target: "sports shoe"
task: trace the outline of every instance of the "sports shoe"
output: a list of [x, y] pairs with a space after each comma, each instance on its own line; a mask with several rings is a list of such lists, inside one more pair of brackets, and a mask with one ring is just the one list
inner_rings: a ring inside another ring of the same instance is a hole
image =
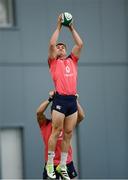
[[56, 177], [53, 164], [47, 164], [46, 167], [47, 174], [50, 179], [56, 179]]
[[67, 167], [65, 165], [63, 166], [58, 165], [56, 168], [56, 171], [61, 175], [64, 180], [70, 180], [70, 178], [67, 171]]

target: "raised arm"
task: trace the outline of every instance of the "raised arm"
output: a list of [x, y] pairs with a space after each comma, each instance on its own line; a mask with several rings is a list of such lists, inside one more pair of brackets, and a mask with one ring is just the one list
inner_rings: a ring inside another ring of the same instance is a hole
[[59, 15], [56, 29], [52, 35], [49, 43], [49, 55], [48, 55], [50, 59], [55, 58], [56, 58], [56, 46], [57, 42], [61, 29], [62, 26], [61, 21], [61, 15]]
[[85, 114], [83, 109], [77, 100], [78, 115], [77, 122], [78, 125], [85, 117]]
[[72, 23], [69, 27], [70, 30], [74, 40], [75, 44], [72, 50], [72, 52], [75, 56], [79, 58], [80, 57], [80, 53], [83, 46], [83, 42], [78, 33], [75, 29]]

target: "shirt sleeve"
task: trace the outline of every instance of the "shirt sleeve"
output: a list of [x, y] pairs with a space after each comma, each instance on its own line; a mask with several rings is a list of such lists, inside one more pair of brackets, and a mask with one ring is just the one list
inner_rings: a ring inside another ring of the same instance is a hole
[[80, 58], [76, 57], [71, 51], [71, 54], [70, 55], [72, 60], [77, 63], [79, 59]]

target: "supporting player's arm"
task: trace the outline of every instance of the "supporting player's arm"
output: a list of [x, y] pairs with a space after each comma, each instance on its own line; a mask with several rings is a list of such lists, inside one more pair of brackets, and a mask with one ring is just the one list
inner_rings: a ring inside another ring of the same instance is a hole
[[56, 45], [61, 29], [62, 26], [61, 21], [61, 15], [59, 15], [57, 24], [57, 28], [56, 29], [52, 35], [49, 43], [49, 59], [57, 58], [56, 57]]
[[45, 111], [50, 103], [53, 99], [54, 98], [54, 94], [55, 92], [54, 91], [50, 91], [49, 93], [49, 97], [48, 100], [43, 101], [37, 109], [36, 113], [37, 117], [37, 120], [39, 124], [45, 123], [47, 120], [44, 114]]
[[37, 109], [36, 113], [37, 117], [37, 120], [39, 124], [44, 123], [46, 122], [46, 118], [44, 114], [44, 113], [48, 106], [50, 102], [48, 101], [50, 100], [47, 100], [43, 101]]
[[72, 23], [69, 27], [70, 30], [74, 40], [75, 44], [72, 50], [72, 52], [75, 56], [79, 58], [80, 57], [80, 53], [83, 46], [83, 42], [77, 31], [75, 29]]
[[77, 120], [77, 124], [79, 124], [85, 117], [85, 113], [83, 109], [77, 100], [78, 115]]

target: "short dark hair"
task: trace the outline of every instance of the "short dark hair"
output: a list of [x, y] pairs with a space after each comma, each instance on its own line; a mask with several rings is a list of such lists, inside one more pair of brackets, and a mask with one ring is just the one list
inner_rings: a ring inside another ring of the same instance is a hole
[[62, 45], [66, 48], [64, 49], [67, 49], [66, 44], [65, 44], [61, 42], [60, 42], [56, 44], [56, 46], [61, 45]]

